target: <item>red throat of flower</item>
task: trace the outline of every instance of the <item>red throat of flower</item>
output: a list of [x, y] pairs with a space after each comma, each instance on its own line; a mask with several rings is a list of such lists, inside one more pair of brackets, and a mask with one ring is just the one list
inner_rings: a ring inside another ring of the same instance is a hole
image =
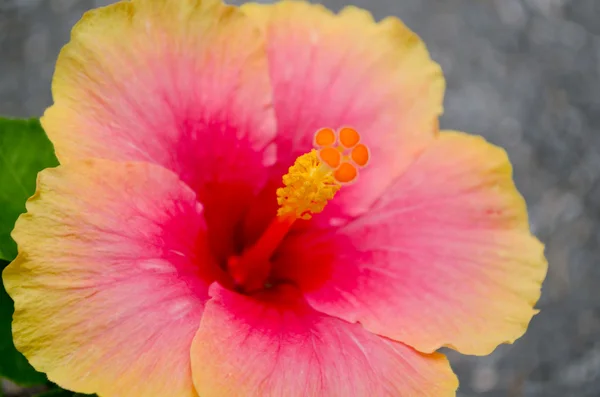
[[360, 142], [360, 134], [354, 129], [346, 127], [336, 131], [329, 128], [324, 128], [316, 132], [313, 143], [316, 148], [305, 154], [299, 156], [283, 177], [283, 186], [276, 191], [279, 208], [276, 216], [255, 244], [246, 249], [240, 256], [231, 256], [228, 261], [228, 271], [234, 281], [236, 287], [246, 292], [250, 292], [266, 288], [271, 269], [270, 259], [286, 235], [297, 220], [308, 220], [315, 214], [322, 212], [326, 205], [343, 185], [354, 182], [358, 176], [358, 169], [367, 165], [370, 154], [367, 146]]

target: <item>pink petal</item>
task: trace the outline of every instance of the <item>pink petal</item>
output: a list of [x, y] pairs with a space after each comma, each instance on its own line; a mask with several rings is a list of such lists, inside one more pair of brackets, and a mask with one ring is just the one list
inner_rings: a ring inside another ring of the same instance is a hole
[[423, 352], [432, 352], [442, 346], [449, 346], [468, 354], [488, 354], [499, 344], [513, 341], [523, 334], [536, 311], [533, 307], [540, 296], [540, 286], [547, 269], [542, 244], [530, 234], [525, 204], [512, 182], [511, 167], [505, 152], [480, 138], [458, 133], [443, 133], [386, 192], [367, 214], [336, 230], [315, 230], [290, 238], [279, 254], [277, 269], [280, 278], [295, 280], [306, 292], [307, 301], [317, 310], [353, 322], [358, 321], [371, 331], [405, 343]]
[[322, 396], [332, 397], [397, 396], [454, 396], [458, 383], [445, 357], [440, 354], [421, 354], [402, 344], [369, 333], [358, 325], [317, 313], [305, 304], [292, 287], [284, 286], [261, 296], [249, 297], [224, 289], [215, 284], [211, 288], [212, 299], [207, 303], [201, 325], [192, 347], [192, 363], [194, 382], [199, 394], [204, 397], [228, 397], [233, 396], [256, 397], [293, 397]]
[[52, 88], [55, 103], [44, 115], [41, 122], [54, 144], [61, 163], [84, 158], [102, 158], [114, 160], [138, 160], [156, 163], [174, 171], [197, 192], [205, 207], [214, 249], [223, 255], [232, 250], [233, 226], [248, 205], [247, 198], [264, 183], [264, 161], [274, 161], [263, 151], [275, 135], [275, 122], [271, 104], [271, 91], [262, 34], [237, 8], [223, 5], [220, 0], [134, 0], [124, 1], [88, 12], [73, 30], [71, 41], [63, 49], [58, 60]]
[[4, 270], [3, 277], [7, 291], [15, 301], [13, 332], [15, 343], [36, 369], [47, 373], [51, 380], [66, 388], [85, 393], [97, 393], [104, 397], [129, 396], [159, 397], [170, 396], [197, 396], [192, 384], [189, 354], [192, 339], [197, 330], [207, 296], [207, 285], [214, 280], [210, 266], [215, 266], [207, 251], [204, 219], [194, 193], [170, 171], [147, 163], [116, 163], [104, 160], [74, 162], [41, 172], [36, 195], [27, 203], [28, 213], [19, 218], [13, 235], [19, 246], [19, 257]]
[[272, 5], [246, 4], [241, 9], [263, 26], [267, 35], [267, 49], [274, 94], [274, 105], [278, 123], [278, 165], [273, 174], [280, 184], [281, 176], [297, 157], [311, 150], [314, 132], [323, 127], [337, 128], [350, 125], [359, 131], [372, 153], [372, 160], [368, 168], [363, 171], [354, 185], [343, 189], [326, 211], [331, 212], [338, 205], [343, 214], [357, 215], [367, 209], [369, 204], [379, 196], [397, 175], [405, 169], [434, 137], [437, 130], [437, 119], [442, 111], [444, 80], [439, 66], [431, 61], [424, 43], [397, 18], [388, 18], [376, 24], [369, 12], [353, 7], [345, 8], [338, 16], [319, 5], [312, 5], [307, 2], [282, 1]]

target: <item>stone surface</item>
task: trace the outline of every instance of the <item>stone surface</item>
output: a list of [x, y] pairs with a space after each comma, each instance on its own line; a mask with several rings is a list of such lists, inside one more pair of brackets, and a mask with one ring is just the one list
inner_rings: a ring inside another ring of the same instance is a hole
[[[443, 66], [447, 79], [446, 112], [441, 122], [443, 127], [477, 133], [506, 148], [514, 164], [516, 182], [529, 204], [533, 230], [546, 243], [550, 269], [539, 306], [542, 311], [533, 321], [527, 335], [512, 346], [503, 346], [489, 357], [479, 358], [450, 355], [461, 380], [460, 396], [513, 397], [594, 397], [600, 395], [600, 230], [600, 16], [600, 0], [357, 0], [351, 1], [331, 0], [323, 2], [335, 10], [348, 3], [370, 9], [378, 19], [387, 15], [398, 15], [427, 42], [434, 58]], [[50, 80], [58, 50], [68, 39], [68, 31], [86, 9], [109, 1], [73, 0], [0, 0], [0, 114], [15, 116], [38, 116], [50, 102]]]

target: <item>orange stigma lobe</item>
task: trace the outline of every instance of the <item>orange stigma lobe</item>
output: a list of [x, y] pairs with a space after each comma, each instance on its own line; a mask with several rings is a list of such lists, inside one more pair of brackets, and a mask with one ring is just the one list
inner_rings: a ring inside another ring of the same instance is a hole
[[330, 128], [323, 128], [315, 133], [314, 142], [314, 146], [319, 147], [326, 147], [334, 145], [336, 142], [336, 135], [334, 130]]
[[358, 174], [357, 168], [352, 164], [348, 162], [343, 162], [340, 166], [334, 173], [334, 177], [338, 182], [343, 183], [349, 183], [353, 181], [357, 178]]
[[318, 152], [319, 158], [322, 162], [326, 164], [333, 169], [336, 169], [340, 165], [342, 158], [342, 154], [338, 149], [331, 147], [327, 147], [322, 149]]
[[358, 144], [360, 140], [360, 135], [357, 131], [352, 128], [346, 127], [340, 129], [339, 134], [339, 138], [340, 142], [343, 147], [348, 149], [352, 148]]
[[369, 160], [370, 156], [369, 151], [366, 145], [362, 144], [358, 144], [352, 149], [351, 154], [351, 159], [357, 166], [362, 167], [366, 166]]

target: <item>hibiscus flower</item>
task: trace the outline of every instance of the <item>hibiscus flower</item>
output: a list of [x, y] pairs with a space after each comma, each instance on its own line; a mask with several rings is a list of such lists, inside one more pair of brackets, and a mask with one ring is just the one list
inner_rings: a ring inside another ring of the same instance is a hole
[[525, 203], [512, 182], [511, 166], [504, 151], [473, 135], [438, 130], [438, 118], [442, 111], [444, 78], [419, 38], [395, 17], [376, 23], [368, 12], [349, 6], [336, 15], [318, 5], [289, 1], [268, 5], [227, 6], [216, 0], [131, 0], [88, 12], [73, 30], [71, 40], [59, 55], [52, 87], [54, 102], [41, 119], [62, 165], [40, 173], [37, 190], [12, 233], [19, 246], [19, 256], [2, 274], [16, 308], [13, 326], [15, 343], [35, 367], [64, 388], [105, 397], [356, 396], [454, 396], [458, 383], [445, 357], [436, 351], [443, 346], [480, 356], [523, 335], [534, 313], [546, 267], [542, 245], [530, 234]]

